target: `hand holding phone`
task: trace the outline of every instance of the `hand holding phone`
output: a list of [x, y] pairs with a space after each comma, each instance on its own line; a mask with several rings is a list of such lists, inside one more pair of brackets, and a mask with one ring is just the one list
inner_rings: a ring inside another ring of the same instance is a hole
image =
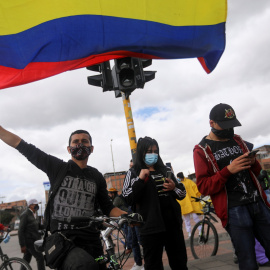
[[252, 157], [256, 156], [257, 152], [261, 151], [259, 150], [252, 150], [252, 151], [248, 153], [248, 157]]
[[166, 178], [167, 178], [171, 179], [172, 172], [171, 171], [167, 171], [166, 174]]
[[[164, 189], [162, 190], [166, 191], [170, 191], [174, 189], [175, 188], [175, 184], [173, 180], [172, 179], [172, 171], [167, 171], [166, 174], [166, 180], [164, 184], [163, 183]], [[167, 180], [168, 179], [170, 180]]]

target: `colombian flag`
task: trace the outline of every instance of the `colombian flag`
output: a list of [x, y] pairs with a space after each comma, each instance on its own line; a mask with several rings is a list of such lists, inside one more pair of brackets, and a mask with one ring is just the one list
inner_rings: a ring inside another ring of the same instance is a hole
[[100, 63], [108, 60], [127, 56], [152, 59], [176, 59], [197, 57], [207, 73], [211, 72], [217, 64], [225, 48], [225, 25], [227, 13], [227, 0], [222, 0], [12, 0], [0, 2], [0, 89], [28, 83], [64, 72]]

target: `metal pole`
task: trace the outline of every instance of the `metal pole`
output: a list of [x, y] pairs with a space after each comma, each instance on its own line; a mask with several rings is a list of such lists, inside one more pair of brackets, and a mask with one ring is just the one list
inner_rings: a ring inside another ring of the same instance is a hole
[[[0, 210], [0, 224], [1, 222], [2, 216], [1, 218], [2, 211], [2, 207]], [[4, 199], [5, 197], [6, 196], [2, 196], [1, 198], [0, 196], [0, 199]], [[3, 205], [3, 200], [2, 203]]]
[[111, 151], [112, 159], [114, 174], [114, 179], [115, 177], [115, 171], [114, 160], [113, 156], [112, 143], [113, 139], [111, 139]]
[[133, 162], [135, 161], [136, 151], [137, 145], [135, 129], [133, 119], [131, 107], [129, 96], [127, 99], [124, 92], [121, 92], [122, 96], [123, 103], [125, 114], [127, 126], [129, 138], [131, 151], [132, 158]]
[[42, 206], [42, 202], [41, 200], [39, 204], [41, 205], [41, 224], [43, 224], [43, 217]]

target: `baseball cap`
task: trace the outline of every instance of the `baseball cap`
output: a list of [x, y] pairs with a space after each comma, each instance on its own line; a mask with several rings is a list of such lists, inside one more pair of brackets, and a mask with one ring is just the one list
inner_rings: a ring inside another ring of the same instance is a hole
[[235, 112], [231, 106], [227, 104], [220, 103], [220, 104], [215, 105], [210, 112], [209, 118], [217, 123], [222, 129], [226, 129], [231, 128], [238, 126], [241, 126], [241, 124], [237, 119], [235, 113]]
[[28, 202], [28, 206], [32, 205], [33, 204], [38, 204], [38, 201], [35, 199], [30, 199]]

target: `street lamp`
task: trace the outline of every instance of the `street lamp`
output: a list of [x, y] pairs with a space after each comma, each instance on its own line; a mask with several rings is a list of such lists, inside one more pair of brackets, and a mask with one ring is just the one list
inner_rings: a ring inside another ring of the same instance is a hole
[[111, 139], [111, 151], [112, 159], [114, 174], [114, 179], [115, 177], [115, 171], [114, 160], [113, 156], [112, 143], [113, 139]]

